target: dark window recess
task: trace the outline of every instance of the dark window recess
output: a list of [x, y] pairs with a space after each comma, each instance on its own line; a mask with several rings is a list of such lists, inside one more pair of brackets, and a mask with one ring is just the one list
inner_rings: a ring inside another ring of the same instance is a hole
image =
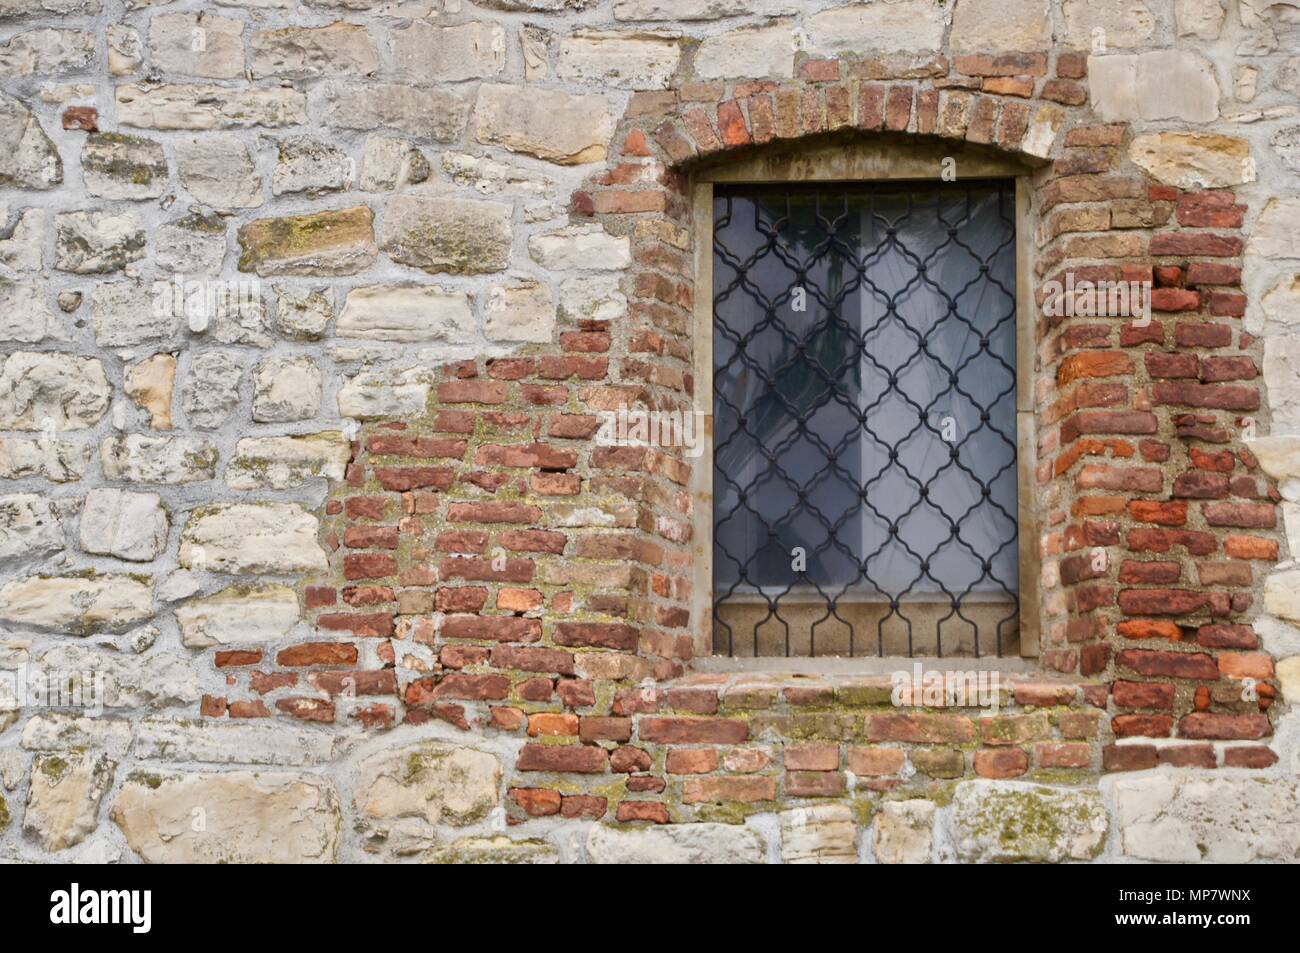
[[1018, 653], [1015, 229], [1014, 183], [1000, 181], [966, 185], [902, 183], [717, 188], [714, 207], [714, 651], [737, 656], [996, 655]]

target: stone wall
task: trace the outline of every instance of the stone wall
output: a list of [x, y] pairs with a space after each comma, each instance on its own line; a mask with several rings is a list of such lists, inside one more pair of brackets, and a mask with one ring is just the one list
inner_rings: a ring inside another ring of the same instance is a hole
[[[810, 0], [220, 0], [0, 0], [0, 597], [0, 857], [22, 859], [421, 862], [1291, 860], [1297, 853], [1296, 721], [1285, 703], [1300, 687], [1300, 607], [1289, 539], [1300, 525], [1300, 415], [1291, 327], [1300, 311], [1300, 244], [1288, 226], [1300, 206], [1300, 6], [1263, 0], [898, 0], [846, 5]], [[995, 711], [892, 696], [887, 677], [692, 672], [706, 621], [694, 616], [692, 461], [656, 448], [598, 446], [599, 413], [625, 405], [680, 410], [693, 400], [691, 172], [776, 149], [867, 142], [907, 151], [936, 142], [956, 156], [1003, 153], [1028, 164], [1034, 301], [1054, 279], [1152, 281], [1152, 321], [1034, 309], [1035, 517], [1041, 528], [1037, 671], [1004, 681]], [[103, 685], [93, 711], [42, 702], [39, 672], [68, 687]]]

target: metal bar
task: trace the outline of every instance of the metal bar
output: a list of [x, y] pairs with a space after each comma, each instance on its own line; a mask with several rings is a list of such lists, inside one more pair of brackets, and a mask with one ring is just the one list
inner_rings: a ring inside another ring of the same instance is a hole
[[1014, 182], [716, 185], [712, 192], [711, 378], [713, 422], [712, 649], [734, 656], [742, 633], [753, 655], [858, 654], [860, 628], [875, 623], [877, 654], [983, 655], [990, 644], [999, 657], [1019, 623], [1018, 479], [1017, 360], [1017, 206]]

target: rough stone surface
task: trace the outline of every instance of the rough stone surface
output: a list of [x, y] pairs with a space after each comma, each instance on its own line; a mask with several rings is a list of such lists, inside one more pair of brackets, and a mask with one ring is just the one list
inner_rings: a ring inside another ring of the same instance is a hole
[[205, 350], [193, 355], [182, 402], [184, 412], [191, 425], [203, 429], [216, 429], [222, 425], [238, 405], [240, 381], [244, 364], [234, 353], [222, 350]]
[[379, 68], [378, 56], [373, 41], [363, 26], [339, 21], [320, 28], [293, 27], [255, 32], [251, 38], [251, 68], [255, 78], [275, 76], [293, 79], [303, 79], [325, 75], [370, 75]]
[[317, 519], [298, 505], [289, 503], [223, 503], [192, 512], [183, 532], [179, 556], [180, 564], [187, 568], [218, 572], [283, 574], [324, 570], [327, 557], [317, 541]]
[[321, 375], [318, 366], [309, 358], [273, 358], [258, 367], [254, 382], [253, 419], [260, 422], [286, 422], [310, 419], [318, 413], [321, 397]]
[[278, 289], [276, 312], [276, 322], [280, 332], [290, 339], [302, 341], [315, 341], [323, 337], [333, 319], [333, 304], [324, 292], [299, 288], [287, 287]]
[[74, 751], [95, 750], [104, 752], [113, 759], [120, 759], [126, 755], [131, 745], [133, 736], [132, 723], [123, 718], [82, 715], [69, 712], [43, 711], [33, 714], [24, 726], [20, 741], [22, 748], [29, 751]]
[[1225, 0], [1175, 0], [1175, 14], [1179, 36], [1193, 36], [1206, 40], [1213, 40], [1219, 38], [1226, 16], [1226, 7]]
[[168, 515], [157, 493], [137, 493], [111, 488], [97, 488], [87, 493], [80, 520], [80, 545], [85, 552], [111, 556], [130, 561], [147, 562], [157, 557], [166, 546], [169, 523]]
[[160, 196], [165, 192], [169, 177], [169, 169], [162, 145], [156, 141], [142, 137], [108, 133], [96, 133], [88, 136], [81, 154], [83, 180], [89, 194], [107, 199], [146, 199]]
[[1293, 226], [1300, 214], [1300, 197], [1272, 197], [1266, 203], [1257, 220], [1247, 243], [1246, 254], [1259, 260], [1270, 259], [1300, 260], [1300, 232]]
[[63, 165], [58, 150], [27, 107], [4, 93], [0, 93], [0, 186], [34, 189], [50, 189], [63, 181]]
[[61, 523], [46, 497], [32, 493], [0, 494], [0, 561], [42, 557], [64, 549], [64, 536]]
[[990, 50], [1004, 50], [1024, 52], [1050, 49], [1052, 42], [1052, 19], [1048, 0], [957, 0], [952, 15], [952, 24], [949, 45], [954, 52], [982, 52]]
[[1300, 786], [1293, 778], [1214, 778], [1163, 775], [1140, 778], [1123, 778], [1114, 783], [1118, 827], [1125, 856], [1165, 863], [1245, 863], [1255, 861], [1293, 862], [1300, 853]]
[[337, 481], [344, 477], [347, 464], [351, 457], [351, 447], [344, 434], [338, 430], [318, 433], [277, 437], [245, 437], [236, 444], [235, 453], [225, 473], [226, 485], [236, 490], [275, 489], [280, 490], [300, 486], [312, 479], [323, 478]]
[[112, 782], [116, 764], [105, 755], [88, 752], [38, 755], [33, 761], [23, 823], [24, 831], [36, 838], [45, 850], [55, 852], [64, 850], [81, 842], [98, 827], [98, 809]]
[[102, 631], [117, 631], [152, 617], [154, 606], [149, 584], [127, 575], [106, 574], [77, 576], [31, 576], [12, 580], [0, 587], [0, 619], [15, 626], [63, 632], [72, 635], [87, 635]]
[[953, 820], [958, 856], [964, 862], [986, 863], [991, 862], [1088, 860], [1098, 855], [1104, 844], [1109, 825], [1107, 814], [1097, 791], [1052, 788], [1024, 782], [1004, 781], [968, 781], [957, 785], [953, 802]]
[[555, 864], [560, 862], [559, 850], [544, 840], [517, 840], [500, 835], [491, 837], [474, 837], [457, 840], [446, 846], [432, 850], [423, 858], [423, 862], [434, 864], [498, 864], [521, 865]]
[[428, 180], [430, 172], [428, 162], [420, 151], [406, 140], [382, 136], [370, 136], [366, 140], [360, 177], [359, 187], [365, 192], [389, 191]]
[[31, 208], [22, 211], [14, 225], [12, 233], [6, 238], [0, 240], [0, 262], [17, 271], [35, 271], [40, 269], [48, 215], [45, 209]]
[[890, 801], [883, 804], [873, 823], [873, 851], [879, 863], [894, 864], [926, 864], [932, 861], [936, 807], [933, 802], [920, 799], [902, 801]]
[[49, 307], [39, 286], [0, 279], [0, 340], [11, 343], [35, 344], [48, 339], [68, 341], [72, 336], [64, 324]]
[[179, 328], [181, 315], [168, 300], [161, 302], [155, 286], [150, 283], [131, 281], [113, 281], [100, 283], [91, 295], [90, 306], [96, 344], [107, 347], [129, 347], [147, 343], [161, 342], [172, 337]]
[[793, 76], [794, 38], [792, 28], [788, 25], [739, 28], [716, 36], [707, 37], [696, 51], [694, 62], [695, 73], [702, 79], [717, 79], [741, 76], [787, 78]]
[[622, 829], [600, 824], [591, 826], [585, 845], [588, 861], [598, 864], [754, 864], [762, 862], [766, 846], [758, 833], [744, 826], [710, 823], [696, 823], [637, 829]]
[[614, 127], [615, 118], [608, 100], [601, 95], [576, 95], [556, 90], [524, 90], [509, 85], [485, 84], [478, 93], [476, 137], [480, 143], [502, 147], [563, 165], [572, 165], [599, 161], [605, 158]]
[[87, 31], [64, 29], [37, 29], [16, 34], [0, 46], [0, 76], [24, 76], [82, 71], [91, 66], [94, 58], [94, 36]]
[[[110, 813], [132, 850], [149, 863], [333, 863], [341, 825], [338, 801], [331, 786], [321, 778], [307, 774], [234, 772], [221, 774], [196, 774], [153, 776], [143, 772], [127, 777]], [[203, 814], [204, 825], [194, 825], [195, 812]]]
[[199, 698], [199, 680], [187, 656], [166, 652], [155, 652], [142, 655], [103, 651], [79, 645], [60, 645], [41, 654], [38, 661], [44, 668], [81, 681], [84, 694], [93, 698], [99, 692], [107, 709], [154, 710], [195, 705]]
[[356, 807], [370, 829], [370, 839], [385, 843], [398, 854], [412, 853], [425, 844], [434, 824], [462, 826], [483, 820], [500, 800], [501, 763], [494, 755], [468, 747], [430, 742], [382, 752], [363, 761], [358, 770]]
[[1249, 144], [1243, 139], [1218, 135], [1171, 133], [1152, 133], [1135, 138], [1129, 147], [1129, 155], [1133, 162], [1161, 182], [1184, 189], [1222, 188], [1254, 181], [1254, 169], [1249, 159]]
[[181, 721], [160, 717], [139, 721], [134, 753], [141, 759], [171, 763], [234, 764], [277, 766], [304, 766], [327, 762], [334, 756], [335, 744], [329, 735], [265, 721], [220, 722]]
[[556, 317], [556, 306], [553, 294], [547, 286], [534, 282], [527, 282], [518, 285], [492, 287], [484, 307], [486, 335], [494, 341], [519, 342], [550, 342], [553, 336]]
[[178, 140], [174, 146], [180, 182], [197, 200], [219, 211], [231, 211], [259, 206], [264, 202], [260, 178], [244, 142], [234, 135], [221, 134], [200, 138]]
[[300, 193], [311, 195], [347, 190], [351, 186], [354, 176], [354, 163], [346, 153], [318, 139], [310, 137], [296, 137], [281, 142], [278, 159], [272, 178], [272, 192], [277, 195]]
[[170, 430], [172, 425], [171, 409], [176, 371], [176, 358], [170, 354], [157, 354], [127, 369], [124, 385], [124, 392], [134, 403], [148, 414], [150, 430]]
[[364, 86], [344, 83], [329, 83], [319, 94], [324, 101], [324, 117], [326, 124], [345, 129], [366, 130], [387, 129], [435, 142], [448, 142], [458, 137], [466, 127], [470, 112], [470, 105], [460, 92], [434, 87], [421, 88], [399, 84], [372, 84]]
[[503, 270], [508, 264], [512, 239], [511, 206], [504, 203], [412, 194], [396, 196], [389, 205], [383, 228], [382, 245], [384, 252], [395, 261], [432, 273], [472, 274]]
[[[919, 52], [936, 51], [942, 47], [945, 25], [943, 8], [926, 0], [900, 0], [902, 2], [853, 4], [820, 12], [808, 17], [805, 22], [810, 52], [824, 56], [875, 51], [884, 52]], [[999, 11], [999, 19], [1007, 19], [1007, 10]], [[1040, 47], [1028, 46], [1024, 49], [1035, 49]]]
[[159, 13], [150, 20], [148, 40], [151, 59], [155, 66], [174, 75], [185, 75], [211, 79], [234, 79], [244, 74], [243, 22], [237, 19], [204, 13]]
[[377, 254], [372, 226], [373, 212], [365, 205], [347, 209], [254, 221], [241, 228], [238, 235], [241, 252], [239, 266], [241, 271], [254, 271], [263, 276], [284, 275], [349, 275], [364, 270], [374, 262]]
[[208, 480], [214, 478], [219, 452], [211, 442], [195, 437], [165, 436], [151, 436], [140, 434], [129, 434], [105, 439], [100, 446], [100, 462], [106, 479], [161, 484], [181, 484]]
[[443, 27], [417, 21], [392, 33], [392, 45], [394, 64], [403, 74], [444, 81], [454, 81], [492, 78], [503, 70], [506, 57], [506, 32], [500, 24], [481, 21]]
[[818, 805], [806, 808], [799, 808], [781, 813], [781, 838], [782, 860], [787, 863], [857, 863], [856, 828], [851, 811], [847, 805]]
[[468, 343], [475, 338], [476, 324], [469, 299], [463, 292], [447, 290], [436, 286], [422, 285], [418, 286], [383, 286], [356, 288], [349, 292], [335, 329], [340, 337], [383, 341]]
[[104, 273], [121, 270], [128, 264], [144, 257], [146, 234], [139, 216], [129, 212], [118, 213], [106, 211], [79, 211], [59, 213], [55, 219], [56, 240], [55, 249], [55, 267], [60, 270], [80, 274]]
[[0, 366], [0, 430], [73, 430], [93, 427], [105, 415], [109, 405], [111, 389], [100, 360], [63, 353], [15, 351], [9, 354]]
[[1095, 50], [1099, 45], [1105, 49], [1137, 47], [1152, 39], [1156, 29], [1156, 18], [1151, 8], [1142, 0], [1063, 0], [1062, 6], [1065, 22], [1065, 42], [1077, 48]]
[[258, 587], [230, 587], [210, 596], [191, 600], [177, 607], [175, 611], [182, 642], [188, 648], [200, 649], [216, 645], [267, 642], [282, 638], [297, 624], [300, 615], [297, 597], [292, 589], [278, 584]]
[[1220, 91], [1211, 62], [1196, 52], [1184, 50], [1164, 50], [1130, 55], [1090, 56], [1088, 72], [1091, 102], [1104, 121], [1183, 119], [1198, 122], [1213, 120], [1218, 116]]
[[667, 87], [677, 70], [681, 57], [681, 46], [677, 40], [668, 36], [630, 34], [620, 31], [579, 30], [560, 39], [557, 55], [556, 76], [566, 82], [598, 84], [625, 89], [661, 89]]
[[120, 85], [115, 91], [118, 120], [122, 125], [163, 130], [203, 130], [260, 126], [269, 128], [305, 124], [307, 120], [305, 96], [297, 90], [273, 87], [241, 90], [203, 84], [147, 85]]
[[620, 270], [630, 263], [630, 244], [627, 238], [611, 236], [598, 226], [580, 226], [571, 226], [552, 232], [533, 235], [528, 242], [531, 258], [544, 267], [555, 270]]

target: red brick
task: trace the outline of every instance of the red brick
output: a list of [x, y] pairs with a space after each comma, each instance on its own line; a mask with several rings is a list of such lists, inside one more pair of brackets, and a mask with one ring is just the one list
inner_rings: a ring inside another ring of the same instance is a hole
[[1018, 777], [1026, 773], [1029, 766], [1029, 756], [1024, 750], [1017, 748], [982, 749], [975, 752], [973, 762], [975, 773], [983, 778], [1002, 779]]
[[643, 741], [667, 744], [738, 744], [748, 739], [748, 725], [745, 721], [717, 718], [654, 718], [642, 717], [638, 725], [638, 737]]
[[691, 778], [684, 781], [682, 787], [682, 801], [687, 804], [707, 802], [734, 801], [747, 803], [775, 800], [777, 795], [775, 778], [757, 776], [725, 777]]
[[455, 472], [449, 468], [427, 467], [375, 467], [373, 471], [375, 477], [385, 489], [400, 492], [406, 492], [417, 489], [428, 488], [444, 491], [450, 488], [454, 482]]
[[1111, 721], [1112, 731], [1116, 738], [1131, 737], [1166, 737], [1171, 734], [1173, 723], [1172, 715], [1164, 715], [1116, 714]]
[[498, 675], [474, 675], [459, 673], [451, 673], [444, 676], [433, 689], [431, 697], [438, 699], [446, 698], [470, 700], [500, 700], [508, 697], [510, 684], [508, 678]]
[[490, 640], [502, 642], [535, 642], [540, 640], [542, 633], [542, 620], [512, 616], [456, 615], [445, 618], [441, 632], [446, 639]]
[[531, 816], [539, 817], [544, 816], [552, 816], [560, 813], [562, 800], [560, 792], [548, 789], [530, 788], [513, 788], [508, 792], [510, 798], [523, 810]]
[[355, 665], [358, 659], [357, 646], [347, 643], [331, 643], [317, 642], [297, 645], [281, 650], [277, 655], [277, 664], [288, 667], [319, 665]]
[[549, 712], [538, 712], [529, 715], [527, 723], [527, 734], [534, 737], [539, 736], [577, 736], [579, 729], [579, 720], [577, 716], [569, 713]]
[[335, 709], [333, 703], [322, 699], [310, 698], [281, 698], [274, 703], [278, 711], [301, 720], [322, 723], [333, 723], [335, 719]]
[[1035, 755], [1040, 768], [1086, 768], [1091, 764], [1092, 750], [1091, 745], [1076, 743], [1046, 743], [1035, 746]]
[[1268, 716], [1248, 713], [1235, 714], [1201, 713], [1186, 714], [1178, 722], [1178, 733], [1181, 737], [1198, 739], [1253, 740], [1269, 736], [1272, 732]]
[[1143, 770], [1155, 767], [1157, 763], [1157, 748], [1152, 745], [1139, 744], [1113, 745], [1103, 747], [1103, 770], [1108, 771], [1120, 771]]
[[562, 797], [561, 815], [566, 818], [600, 819], [607, 811], [608, 800], [603, 797], [587, 795], [566, 795]]
[[1234, 746], [1224, 749], [1224, 765], [1228, 767], [1251, 768], [1265, 768], [1270, 767], [1278, 761], [1278, 755], [1267, 747]]
[[844, 773], [828, 771], [793, 771], [787, 773], [784, 780], [785, 795], [793, 797], [837, 797], [843, 795], [848, 787]]
[[397, 571], [396, 560], [391, 555], [374, 553], [361, 553], [359, 554], [349, 554], [344, 557], [344, 577], [349, 580], [383, 578], [396, 575]]
[[90, 132], [99, 132], [97, 107], [85, 106], [69, 106], [64, 110], [61, 119], [63, 129]]
[[835, 771], [839, 769], [840, 759], [839, 750], [836, 745], [820, 744], [786, 744], [784, 750], [784, 761], [787, 771]]
[[1172, 710], [1174, 701], [1174, 688], [1172, 684], [1160, 683], [1138, 682], [1117, 680], [1112, 687], [1112, 695], [1117, 706], [1128, 708], [1144, 708], [1166, 710]]
[[630, 740], [632, 732], [632, 720], [627, 718], [600, 716], [585, 716], [580, 719], [579, 730], [580, 737], [586, 742], [607, 741], [625, 742]]
[[526, 744], [521, 751], [516, 766], [517, 770], [527, 772], [547, 772], [601, 774], [606, 772], [609, 759], [604, 749], [587, 745]]
[[975, 726], [971, 719], [963, 716], [917, 714], [911, 715], [900, 714], [896, 715], [871, 715], [866, 718], [865, 737], [871, 741], [888, 741], [910, 743], [968, 743], [975, 740]]
[[674, 749], [669, 751], [666, 762], [666, 769], [669, 774], [681, 775], [690, 774], [708, 774], [717, 770], [718, 762], [717, 750], [710, 748], [700, 748], [698, 749]]
[[1219, 676], [1218, 666], [1213, 657], [1203, 653], [1164, 652], [1141, 649], [1125, 649], [1116, 654], [1116, 661], [1119, 666], [1146, 676], [1217, 680]]
[[1209, 745], [1177, 745], [1175, 746], [1162, 746], [1157, 749], [1158, 760], [1160, 764], [1165, 764], [1175, 767], [1215, 768], [1217, 764], [1214, 748]]
[[561, 622], [556, 626], [554, 640], [557, 645], [570, 646], [600, 647], [628, 651], [636, 650], [639, 640], [639, 632], [633, 627], [623, 623], [597, 623]]

